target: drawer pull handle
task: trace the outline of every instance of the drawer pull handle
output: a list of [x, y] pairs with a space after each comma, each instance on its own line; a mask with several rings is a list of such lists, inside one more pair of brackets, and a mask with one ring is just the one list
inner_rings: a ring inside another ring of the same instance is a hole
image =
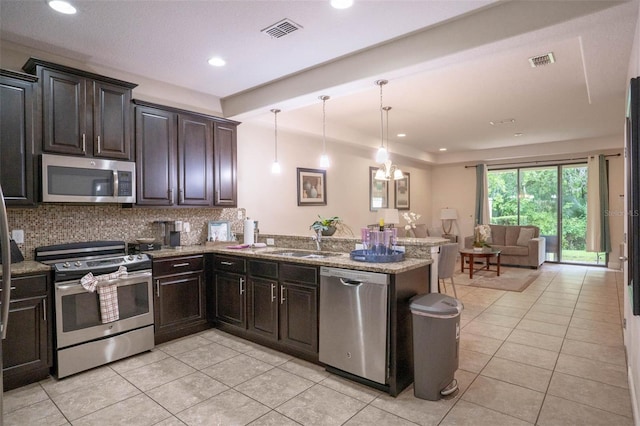
[[[10, 287], [11, 292], [12, 291], [16, 290], [16, 287], [12, 286], [13, 287]], [[2, 292], [2, 288], [0, 288], [0, 292]]]
[[83, 133], [82, 136], [82, 151], [83, 153], [86, 152], [86, 134]]
[[189, 266], [189, 263], [187, 262], [183, 263], [174, 264], [173, 267], [175, 268]]
[[160, 285], [159, 280], [156, 280], [156, 295], [159, 299], [160, 295]]
[[223, 261], [219, 262], [223, 265], [227, 266], [231, 266], [235, 264], [235, 262]]
[[43, 321], [46, 322], [47, 320], [46, 299], [42, 301], [43, 307]]
[[239, 280], [240, 290], [240, 295], [243, 295], [245, 290], [244, 288], [245, 280], [244, 278], [240, 278]]
[[285, 286], [282, 286], [280, 290], [280, 302], [282, 305], [285, 301], [285, 297], [284, 294], [285, 290]]
[[271, 283], [271, 300], [273, 303], [276, 299], [275, 290], [275, 284]]

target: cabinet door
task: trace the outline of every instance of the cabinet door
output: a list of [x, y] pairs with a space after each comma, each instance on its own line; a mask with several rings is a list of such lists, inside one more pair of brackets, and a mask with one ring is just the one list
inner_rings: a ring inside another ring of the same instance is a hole
[[215, 316], [217, 320], [228, 324], [237, 326], [243, 329], [247, 328], [246, 312], [245, 301], [246, 297], [245, 292], [245, 277], [241, 275], [225, 273], [215, 273]]
[[283, 343], [289, 346], [315, 354], [318, 352], [318, 317], [317, 308], [318, 292], [316, 286], [287, 282], [282, 282], [281, 286], [280, 313], [280, 338]]
[[237, 205], [237, 139], [236, 126], [217, 123], [215, 124], [214, 145], [214, 204], [217, 206], [228, 206], [232, 207]]
[[178, 120], [178, 204], [184, 205], [213, 206], [213, 124], [210, 120], [195, 116], [180, 114]]
[[43, 69], [42, 75], [43, 99], [43, 151], [63, 154], [82, 155], [87, 155], [87, 144], [93, 140], [93, 135], [90, 128], [91, 118], [91, 110], [87, 106], [87, 99], [86, 80], [78, 76], [51, 70]]
[[93, 156], [131, 160], [131, 120], [130, 115], [131, 89], [96, 81], [93, 85], [93, 127], [94, 131], [93, 150]]
[[28, 370], [48, 367], [47, 323], [46, 318], [46, 297], [39, 297], [10, 302], [10, 308], [7, 332], [7, 337], [3, 343], [3, 367], [5, 374], [20, 369]]
[[2, 75], [0, 80], [0, 183], [8, 206], [17, 205], [35, 205], [34, 176], [34, 118], [34, 83]]
[[204, 304], [204, 296], [203, 275], [200, 271], [199, 273], [183, 274], [155, 279], [155, 291], [154, 310], [156, 334], [160, 334], [167, 329], [173, 329], [182, 325], [188, 325], [195, 322], [206, 321], [206, 316]]
[[152, 108], [137, 106], [136, 111], [136, 135], [137, 205], [174, 205], [176, 148], [177, 143], [176, 126], [176, 117], [174, 113]]
[[277, 281], [254, 278], [249, 278], [248, 283], [248, 304], [247, 308], [248, 316], [248, 329], [253, 332], [277, 340], [278, 336], [278, 297], [277, 293], [278, 289]]

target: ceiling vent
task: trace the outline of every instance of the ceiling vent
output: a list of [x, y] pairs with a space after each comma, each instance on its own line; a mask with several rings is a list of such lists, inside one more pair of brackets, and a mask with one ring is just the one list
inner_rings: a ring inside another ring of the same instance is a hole
[[260, 31], [268, 35], [273, 38], [280, 38], [298, 30], [304, 28], [287, 18], [286, 18]]
[[554, 54], [551, 52], [548, 53], [543, 55], [528, 58], [530, 64], [532, 68], [534, 68], [547, 65], [547, 64], [551, 64], [555, 62]]

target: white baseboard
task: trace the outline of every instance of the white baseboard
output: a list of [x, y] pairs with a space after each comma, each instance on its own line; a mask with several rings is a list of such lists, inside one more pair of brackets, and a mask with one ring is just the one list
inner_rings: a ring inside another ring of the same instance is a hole
[[634, 424], [637, 426], [640, 425], [640, 408], [638, 405], [638, 395], [636, 391], [635, 384], [633, 380], [632, 370], [628, 365], [628, 378], [630, 395], [632, 408], [632, 412], [634, 420]]

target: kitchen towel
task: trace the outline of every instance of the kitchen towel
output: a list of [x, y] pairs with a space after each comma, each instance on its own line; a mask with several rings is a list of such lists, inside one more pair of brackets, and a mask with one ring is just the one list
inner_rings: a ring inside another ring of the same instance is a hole
[[248, 244], [250, 245], [254, 243], [254, 239], [255, 223], [254, 221], [248, 218], [244, 222], [244, 230], [243, 228], [244, 236], [244, 241], [243, 239], [244, 244]]
[[119, 310], [117, 294], [117, 283], [109, 283], [106, 281], [114, 280], [128, 275], [126, 267], [120, 266], [118, 270], [110, 274], [101, 275], [96, 277], [91, 272], [82, 277], [80, 281], [84, 289], [90, 292], [98, 292], [101, 314], [101, 319], [102, 323], [107, 323], [115, 321], [119, 319]]

